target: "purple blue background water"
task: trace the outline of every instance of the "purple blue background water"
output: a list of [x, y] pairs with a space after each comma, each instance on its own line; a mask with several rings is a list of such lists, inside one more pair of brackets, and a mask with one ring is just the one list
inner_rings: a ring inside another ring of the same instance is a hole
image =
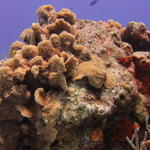
[[6, 56], [9, 50], [10, 45], [13, 41], [20, 40], [19, 37], [20, 33], [26, 28], [30, 27], [32, 23], [37, 21], [36, 15], [35, 12], [38, 7], [42, 5], [49, 4], [55, 6], [56, 10], [60, 10], [62, 8], [68, 8], [70, 9], [77, 14], [78, 18], [85, 19], [89, 19], [97, 21], [103, 20], [106, 21], [110, 19], [116, 20], [125, 26], [129, 21], [137, 21], [144, 22], [147, 26], [149, 30], [150, 28], [150, 20], [149, 16], [150, 10], [150, 0], [98, 0], [98, 1], [95, 5], [89, 6], [92, 0], [0, 0], [0, 57], [2, 58]]

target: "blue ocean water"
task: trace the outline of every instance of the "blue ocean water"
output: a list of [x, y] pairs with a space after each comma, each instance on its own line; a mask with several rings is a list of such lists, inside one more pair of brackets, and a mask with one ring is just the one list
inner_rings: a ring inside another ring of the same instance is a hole
[[0, 58], [5, 57], [6, 57], [9, 51], [10, 44], [14, 41], [19, 40], [19, 36], [22, 31], [26, 28], [30, 27], [32, 23], [37, 21], [35, 12], [38, 7], [42, 5], [49, 4], [55, 6], [56, 10], [60, 10], [62, 8], [68, 8], [70, 9], [77, 14], [78, 18], [95, 20], [96, 21], [104, 20], [105, 21], [111, 19], [115, 20], [119, 22], [124, 26], [130, 21], [137, 21], [144, 22], [147, 26], [149, 30], [150, 26], [149, 12], [150, 8], [150, 0], [71, 0], [18, 0], [0, 0]]

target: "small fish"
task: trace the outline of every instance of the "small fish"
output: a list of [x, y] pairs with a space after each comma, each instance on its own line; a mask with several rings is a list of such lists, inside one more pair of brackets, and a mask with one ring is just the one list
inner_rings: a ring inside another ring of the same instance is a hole
[[[90, 4], [88, 5], [91, 6], [92, 6], [96, 4], [99, 0], [92, 0]], [[115, 0], [110, 0], [112, 2]]]
[[98, 1], [99, 0], [92, 0], [90, 4], [88, 5], [91, 6], [95, 5]]

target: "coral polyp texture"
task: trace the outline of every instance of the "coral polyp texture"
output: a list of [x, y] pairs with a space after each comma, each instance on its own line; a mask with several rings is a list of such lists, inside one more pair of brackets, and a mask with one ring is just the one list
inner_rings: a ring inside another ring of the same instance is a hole
[[106, 22], [100, 21], [99, 22], [87, 20], [78, 19], [75, 14], [68, 9], [61, 9], [58, 13], [52, 5], [44, 5], [37, 9], [38, 22], [32, 24], [30, 28], [26, 29], [21, 33], [20, 37], [22, 41], [13, 42], [10, 48], [10, 57], [4, 60], [0, 60], [0, 150], [107, 150], [127, 150], [131, 149], [129, 143], [127, 143], [126, 137], [131, 138], [138, 123], [138, 128], [145, 129], [142, 125], [149, 114], [150, 102], [149, 103], [150, 91], [150, 32], [146, 31], [146, 27], [143, 23], [133, 22], [128, 23], [127, 27], [123, 27], [117, 22], [110, 20]]

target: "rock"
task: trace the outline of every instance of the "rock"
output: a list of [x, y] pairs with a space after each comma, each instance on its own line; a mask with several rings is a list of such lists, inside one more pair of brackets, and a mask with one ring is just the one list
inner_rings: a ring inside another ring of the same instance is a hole
[[149, 33], [145, 30], [147, 30], [147, 28], [145, 24], [141, 22], [129, 22], [127, 25], [126, 29], [125, 30], [122, 35], [122, 40], [131, 44], [135, 52], [136, 51], [149, 51], [150, 49], [150, 42]]

